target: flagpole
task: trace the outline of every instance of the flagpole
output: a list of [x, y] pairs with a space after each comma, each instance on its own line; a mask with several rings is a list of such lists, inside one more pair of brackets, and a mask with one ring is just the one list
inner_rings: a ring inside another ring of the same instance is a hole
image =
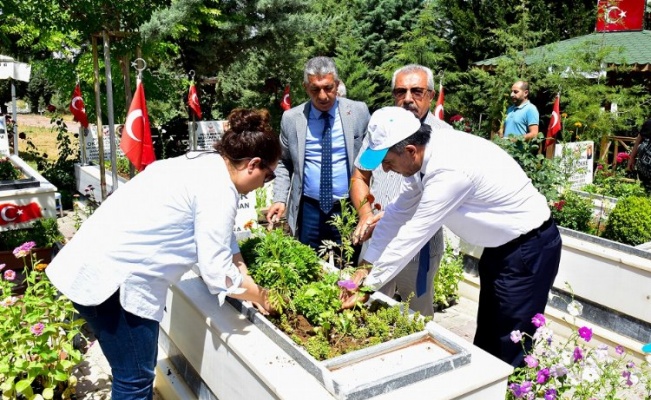
[[[197, 145], [197, 137], [196, 133], [195, 124], [196, 117], [194, 112], [190, 106], [190, 110], [189, 111], [192, 117], [192, 119], [190, 129], [190, 138], [189, 136], [190, 141], [189, 146], [191, 151], [196, 151]], [[191, 81], [191, 85], [194, 84], [194, 80], [195, 72], [196, 71], [192, 70], [189, 73]]]
[[107, 107], [107, 112], [109, 129], [111, 166], [112, 174], [112, 184], [111, 191], [114, 192], [118, 187], [118, 181], [116, 155], [115, 131], [114, 120], [113, 98], [112, 85], [111, 63], [110, 54], [110, 42], [108, 33], [104, 30], [102, 33], [105, 65], [106, 87]]
[[[81, 150], [81, 155], [82, 165], [86, 165], [88, 163], [86, 149], [86, 137], [87, 133], [86, 132], [87, 127], [86, 129], [80, 122], [80, 134], [79, 139]], [[78, 74], [77, 73], [76, 85], [79, 86], [80, 82]]]
[[[556, 138], [556, 135], [550, 138], [546, 136], [545, 141], [546, 150], [545, 155], [547, 159], [553, 159], [555, 151]], [[560, 87], [559, 85], [559, 90], [557, 93], [556, 100], [555, 98], [554, 103], [560, 99]], [[559, 107], [559, 113], [558, 118], [559, 124], [561, 124], [560, 109]], [[553, 115], [553, 110], [552, 113]]]
[[92, 39], [93, 67], [94, 75], [95, 107], [96, 105], [96, 127], [98, 140], [99, 160], [100, 182], [101, 201], [105, 200], [107, 196], [106, 185], [106, 181], [104, 159], [104, 147], [102, 125], [102, 117], [100, 93], [99, 67], [97, 43], [97, 37], [93, 34]]

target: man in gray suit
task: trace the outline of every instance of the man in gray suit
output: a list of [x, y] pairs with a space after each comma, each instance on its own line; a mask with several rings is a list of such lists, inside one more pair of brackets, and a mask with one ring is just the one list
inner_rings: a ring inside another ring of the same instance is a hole
[[[409, 308], [426, 316], [433, 316], [433, 280], [438, 269], [444, 250], [443, 230], [439, 229], [423, 250], [394, 278], [379, 290], [391, 298], [397, 293], [405, 300], [413, 293]], [[360, 215], [359, 224], [354, 232], [353, 243], [367, 241], [384, 212], [373, 208], [374, 204], [364, 200], [369, 192], [374, 196], [375, 202], [382, 210], [398, 196], [404, 177], [392, 171], [385, 172], [381, 166], [371, 172], [360, 169], [356, 159], [356, 166], [351, 183], [351, 198]], [[396, 106], [409, 110], [425, 124], [430, 125], [433, 130], [452, 129], [450, 125], [434, 117], [430, 110], [435, 94], [433, 72], [428, 68], [414, 63], [395, 70], [392, 81], [392, 92]], [[366, 139], [363, 146], [364, 149], [368, 144]], [[366, 249], [366, 244], [362, 251]]]
[[333, 60], [326, 57], [314, 57], [306, 63], [304, 71], [304, 87], [311, 100], [285, 112], [281, 121], [281, 144], [283, 152], [281, 160], [275, 172], [277, 177], [274, 183], [273, 203], [267, 214], [267, 220], [271, 223], [276, 222], [286, 213], [289, 227], [301, 242], [317, 249], [325, 239], [340, 242], [339, 232], [327, 222], [335, 215], [341, 212], [339, 199], [348, 198], [349, 184], [354, 165], [354, 160], [360, 148], [370, 115], [365, 103], [337, 97], [338, 75]]

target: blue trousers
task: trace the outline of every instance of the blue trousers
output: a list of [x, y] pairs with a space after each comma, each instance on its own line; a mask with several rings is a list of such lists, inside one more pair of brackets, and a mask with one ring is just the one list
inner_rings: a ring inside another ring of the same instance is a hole
[[[474, 340], [474, 344], [515, 367], [521, 366], [524, 356], [522, 344], [510, 341], [510, 333], [515, 330], [533, 335], [536, 329], [531, 321], [535, 314], [544, 312], [549, 293], [559, 268], [562, 240], [554, 222], [551, 218], [538, 228], [497, 248], [485, 248], [479, 263], [480, 291], [476, 333]], [[531, 350], [531, 341], [525, 341], [525, 350]]]
[[[303, 196], [301, 200], [297, 235], [300, 242], [309, 246], [316, 250], [321, 246], [323, 240], [330, 240], [340, 244], [341, 242], [341, 236], [339, 232], [330, 222], [333, 216], [341, 214], [341, 206], [339, 201], [335, 202], [332, 208], [328, 214], [324, 213], [320, 208], [318, 200]], [[361, 245], [353, 246], [354, 253], [351, 259], [355, 264], [358, 259], [361, 249]]]
[[112, 370], [112, 400], [151, 400], [153, 396], [153, 385], [157, 358], [159, 325], [157, 321], [141, 318], [124, 310], [119, 302], [119, 290], [104, 302], [96, 306], [84, 306], [73, 303], [79, 313], [87, 322], [97, 338], [103, 352]]

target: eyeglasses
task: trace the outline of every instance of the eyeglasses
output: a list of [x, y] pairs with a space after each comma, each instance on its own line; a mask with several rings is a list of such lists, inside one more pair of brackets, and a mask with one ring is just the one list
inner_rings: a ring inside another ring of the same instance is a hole
[[268, 171], [265, 175], [264, 183], [267, 183], [273, 181], [276, 177], [276, 176], [275, 172], [271, 170], [268, 166], [265, 165], [264, 168], [261, 164], [260, 168], [264, 169]]
[[421, 100], [424, 96], [430, 89], [425, 88], [421, 88], [415, 87], [417, 88], [395, 88], [392, 93], [396, 99], [402, 99], [406, 97], [407, 92], [410, 92], [413, 99], [417, 100]]

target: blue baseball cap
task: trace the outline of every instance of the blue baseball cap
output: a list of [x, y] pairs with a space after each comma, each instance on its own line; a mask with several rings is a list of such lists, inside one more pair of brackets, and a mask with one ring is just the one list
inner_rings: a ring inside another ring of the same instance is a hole
[[421, 125], [420, 120], [411, 112], [403, 108], [394, 106], [382, 108], [373, 113], [369, 121], [367, 129], [368, 144], [361, 149], [358, 162], [362, 170], [374, 170], [380, 165], [391, 147], [417, 132]]

